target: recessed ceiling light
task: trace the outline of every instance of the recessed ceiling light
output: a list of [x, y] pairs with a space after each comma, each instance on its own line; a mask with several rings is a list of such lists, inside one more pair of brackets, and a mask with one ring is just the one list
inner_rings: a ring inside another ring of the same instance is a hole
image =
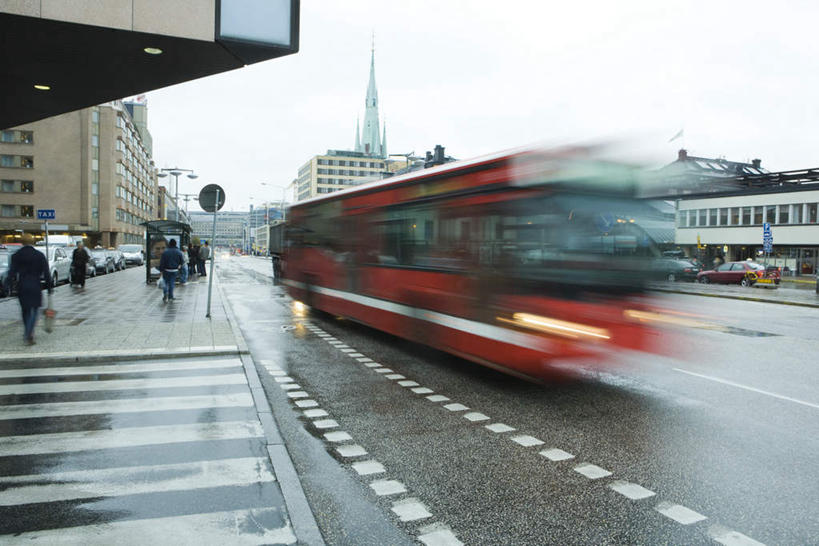
[[35, 84], [34, 87], [35, 89], [40, 90], [50, 90], [51, 88], [50, 86], [46, 85], [39, 84]]
[[161, 49], [153, 47], [146, 47], [143, 52], [153, 55], [158, 55], [164, 53]]

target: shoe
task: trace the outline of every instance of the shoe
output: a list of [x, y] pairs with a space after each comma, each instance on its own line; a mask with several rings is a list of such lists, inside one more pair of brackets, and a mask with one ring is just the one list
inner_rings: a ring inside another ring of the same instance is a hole
[[168, 299], [167, 295], [163, 295], [163, 303], [167, 303]]
[[32, 337], [30, 337], [26, 339], [25, 343], [30, 346], [35, 344], [34, 338]]

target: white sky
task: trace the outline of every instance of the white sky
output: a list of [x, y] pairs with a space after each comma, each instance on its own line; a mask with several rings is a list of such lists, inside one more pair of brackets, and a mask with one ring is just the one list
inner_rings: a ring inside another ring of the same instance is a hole
[[[148, 93], [149, 121], [157, 166], [192, 168], [201, 176], [196, 181], [180, 178], [180, 192], [193, 193], [209, 182], [223, 185], [228, 196], [226, 209], [237, 210], [282, 198], [282, 190], [260, 184], [287, 186], [305, 160], [328, 149], [352, 149], [357, 115], [362, 118], [369, 68], [371, 32], [376, 34], [376, 72], [382, 120], [386, 117], [389, 153], [423, 152], [444, 144], [447, 154], [461, 159], [537, 142], [561, 143], [626, 137], [647, 164], [659, 165], [672, 161], [683, 144], [694, 155], [742, 160], [759, 157], [768, 170], [812, 167], [817, 165], [816, 143], [819, 40], [816, 36], [819, 4], [809, 1], [746, 1], [624, 0], [618, 1], [512, 0], [502, 1], [301, 0], [301, 52], [291, 56]], [[685, 138], [667, 142], [683, 127]]]

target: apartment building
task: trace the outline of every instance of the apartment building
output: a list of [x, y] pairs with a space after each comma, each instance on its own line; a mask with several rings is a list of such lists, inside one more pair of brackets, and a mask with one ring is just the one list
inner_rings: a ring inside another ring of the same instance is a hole
[[157, 188], [156, 168], [129, 111], [138, 111], [141, 119], [146, 119], [147, 113], [145, 104], [136, 103], [126, 106], [120, 100], [68, 113], [0, 131], [0, 238], [5, 242], [13, 241], [21, 230], [43, 236], [42, 221], [36, 219], [37, 209], [55, 209], [56, 219], [50, 222], [51, 232], [84, 236], [89, 244], [109, 247], [124, 243], [142, 243], [144, 230], [140, 223], [156, 218]]

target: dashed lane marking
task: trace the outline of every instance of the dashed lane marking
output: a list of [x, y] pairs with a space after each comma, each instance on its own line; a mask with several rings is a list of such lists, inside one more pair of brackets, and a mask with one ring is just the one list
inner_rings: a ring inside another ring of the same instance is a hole
[[470, 412], [463, 415], [464, 418], [472, 422], [483, 421], [491, 419], [486, 415], [479, 412]]
[[556, 448], [553, 448], [540, 451], [539, 454], [549, 459], [549, 460], [557, 462], [574, 458], [574, 455], [563, 450]]
[[543, 445], [544, 443], [543, 441], [532, 436], [528, 435], [520, 435], [511, 437], [511, 440], [517, 443], [522, 446], [527, 447]]
[[287, 376], [279, 376], [274, 378], [274, 381], [278, 383], [283, 383], [292, 382], [295, 380], [291, 377]]
[[420, 529], [419, 540], [427, 546], [465, 546], [448, 527], [442, 524], [434, 524]]
[[344, 431], [335, 431], [324, 434], [325, 439], [330, 442], [336, 443], [348, 441], [353, 440], [350, 434]]
[[406, 377], [400, 374], [388, 374], [383, 377], [392, 380], [406, 379], [404, 378]]
[[708, 530], [708, 535], [717, 542], [726, 546], [764, 546], [764, 544], [738, 532], [728, 529], [718, 525], [712, 525]]
[[342, 457], [349, 458], [357, 457], [367, 455], [367, 451], [363, 447], [359, 445], [345, 445], [337, 447], [336, 450]]
[[329, 415], [327, 411], [322, 409], [308, 409], [303, 412], [304, 416], [308, 418], [314, 418], [325, 417]]
[[369, 485], [378, 496], [392, 495], [406, 492], [406, 487], [400, 482], [396, 480], [377, 480]]
[[373, 370], [376, 372], [379, 373], [389, 373], [393, 372], [393, 370], [388, 368], [378, 368]]
[[398, 381], [398, 384], [403, 387], [417, 387], [420, 385], [416, 382], [411, 380], [402, 380]]
[[732, 386], [760, 394], [769, 396], [783, 400], [814, 408], [819, 410], [819, 404], [808, 402], [782, 395], [774, 393], [753, 387], [748, 386], [727, 380], [703, 374], [696, 373], [674, 367], [673, 370], [679, 372], [693, 376]]
[[462, 404], [458, 403], [454, 403], [450, 404], [447, 404], [443, 406], [446, 409], [450, 411], [456, 412], [457, 411], [464, 411], [469, 409], [468, 407]]
[[665, 516], [684, 525], [688, 525], [707, 519], [707, 517], [684, 506], [667, 502], [661, 502], [654, 508], [659, 512]]
[[415, 387], [417, 388], [412, 388], [411, 391], [417, 394], [428, 394], [434, 392], [433, 390], [426, 387]]
[[286, 391], [289, 390], [297, 390], [302, 388], [301, 386], [295, 383], [283, 383], [279, 385], [281, 389]]
[[306, 398], [310, 395], [304, 391], [290, 391], [292, 392], [287, 392], [287, 396], [292, 399], [302, 398]]
[[357, 462], [352, 464], [352, 468], [360, 475], [369, 475], [383, 473], [386, 471], [382, 464], [375, 460], [370, 460], [366, 461]]
[[352, 358], [364, 357], [363, 356], [363, 354], [355, 352], [351, 353], [348, 353], [348, 356]]
[[420, 502], [417, 498], [407, 498], [393, 503], [392, 510], [399, 518], [402, 522], [415, 521], [428, 518], [432, 516], [424, 504]]
[[299, 400], [295, 401], [295, 403], [298, 407], [303, 408], [307, 408], [316, 407], [319, 405], [317, 401], [313, 400]]
[[346, 353], [352, 353], [356, 350], [348, 347], [344, 348], [338, 347], [341, 352]]
[[445, 401], [449, 401], [450, 399], [449, 397], [442, 395], [437, 394], [429, 396], [425, 398], [431, 402], [436, 402], [434, 403]]
[[502, 423], [493, 423], [495, 424], [485, 425], [485, 428], [493, 432], [498, 433], [502, 433], [506, 432], [515, 431], [516, 429], [512, 427]]
[[574, 470], [579, 473], [590, 479], [598, 479], [612, 475], [611, 472], [600, 467], [589, 463], [585, 463], [575, 467]]
[[609, 488], [632, 500], [638, 500], [650, 497], [656, 494], [652, 491], [647, 489], [639, 485], [623, 480], [617, 480], [608, 485]]
[[373, 361], [369, 361], [369, 362], [364, 363], [366, 367], [371, 368], [376, 368], [381, 367], [381, 364]]
[[335, 420], [331, 419], [325, 419], [321, 420], [317, 420], [313, 422], [314, 426], [319, 429], [323, 429], [334, 428], [339, 426]]
[[371, 359], [367, 357], [363, 357], [361, 358], [357, 358], [357, 361], [360, 362], [364, 363], [373, 362], [372, 359]]

